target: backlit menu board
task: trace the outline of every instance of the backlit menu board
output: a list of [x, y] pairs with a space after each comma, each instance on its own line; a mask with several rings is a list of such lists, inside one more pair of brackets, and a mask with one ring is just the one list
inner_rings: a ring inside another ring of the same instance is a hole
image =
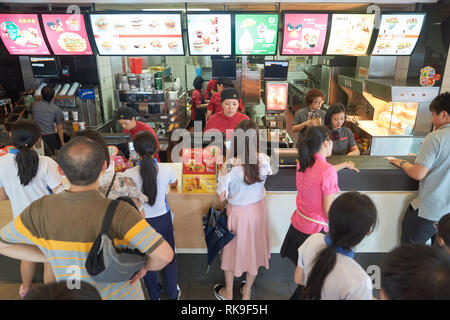
[[44, 28], [48, 41], [55, 55], [92, 55], [93, 53], [89, 43], [83, 15], [79, 14], [43, 14], [42, 17]]
[[5, 46], [11, 55], [50, 55], [50, 52], [43, 38], [42, 32], [39, 23], [38, 16], [35, 14], [0, 14], [0, 36]]
[[188, 39], [190, 55], [231, 55], [232, 52], [231, 47], [231, 14], [194, 14], [188, 13], [187, 17]]
[[288, 83], [266, 82], [266, 104], [267, 110], [274, 111], [281, 110], [285, 110], [287, 106], [288, 102]]
[[374, 22], [375, 14], [332, 14], [332, 23], [329, 37], [329, 41], [326, 53], [328, 55], [366, 55], [374, 26]]
[[327, 29], [328, 21], [328, 14], [284, 13], [284, 20], [282, 48], [281, 55], [321, 55], [323, 52]]
[[377, 39], [372, 55], [411, 55], [419, 36], [425, 16], [425, 14], [408, 14], [401, 13], [397, 14], [383, 14], [381, 17], [381, 21], [379, 33]]
[[97, 14], [90, 14], [90, 20], [97, 50], [100, 55], [184, 55], [184, 49], [182, 36], [181, 19], [181, 13], [139, 13], [115, 14], [111, 13]]
[[235, 55], [276, 55], [277, 49], [278, 21], [278, 13], [264, 13], [258, 14], [254, 13], [244, 14], [235, 13]]

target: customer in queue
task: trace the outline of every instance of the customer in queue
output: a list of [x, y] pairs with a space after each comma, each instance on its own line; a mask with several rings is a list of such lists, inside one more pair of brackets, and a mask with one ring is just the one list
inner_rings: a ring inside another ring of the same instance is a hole
[[324, 124], [331, 130], [330, 136], [333, 142], [333, 148], [332, 155], [341, 155], [356, 156], [360, 155], [359, 149], [355, 141], [354, 136], [351, 130], [347, 127], [343, 126], [346, 120], [346, 111], [344, 105], [340, 103], [338, 103], [330, 106], [326, 112], [324, 120]]
[[[139, 165], [125, 171], [125, 175], [133, 180], [139, 189], [148, 197], [148, 201], [144, 207], [146, 221], [160, 234], [161, 234], [175, 252], [175, 247], [174, 234], [172, 220], [172, 214], [166, 200], [166, 191], [168, 187], [176, 188], [178, 182], [174, 172], [170, 164], [157, 163], [154, 157], [157, 150], [157, 146], [156, 141], [153, 135], [147, 132], [142, 132], [136, 135], [133, 141], [140, 160]], [[168, 265], [163, 268], [164, 282], [164, 288], [170, 300], [177, 300], [181, 292], [177, 283], [177, 263], [175, 257]], [[158, 272], [149, 271], [144, 277], [144, 281], [151, 299], [156, 300], [160, 299], [162, 289], [158, 282]]]
[[[20, 120], [13, 125], [12, 130], [12, 138], [14, 149], [10, 149], [9, 153], [0, 157], [0, 200], [5, 200], [9, 199], [11, 204], [13, 216], [16, 219], [26, 207], [34, 201], [50, 193], [58, 187], [61, 183], [61, 176], [59, 173], [57, 164], [52, 158], [45, 156], [39, 156], [34, 149], [35, 144], [40, 141], [41, 136], [41, 132], [39, 127], [34, 120]], [[22, 283], [19, 290], [19, 294], [23, 298], [31, 288], [36, 268], [36, 263], [27, 261], [21, 261], [20, 272], [21, 270]], [[54, 282], [55, 280], [50, 264], [46, 263], [44, 266], [44, 283]]]
[[377, 212], [374, 204], [368, 196], [355, 192], [341, 194], [332, 204], [329, 211], [329, 231], [327, 235], [316, 233], [307, 238], [298, 250], [298, 264], [294, 276], [296, 284], [303, 286], [302, 299], [309, 300], [373, 300], [373, 291], [371, 279], [365, 271], [354, 259], [353, 248], [357, 245], [369, 234], [373, 231], [377, 221]]
[[331, 165], [326, 161], [326, 157], [330, 156], [332, 151], [333, 143], [330, 137], [330, 132], [328, 128], [324, 126], [315, 126], [307, 129], [304, 139], [300, 140], [298, 151], [298, 160], [296, 176], [297, 195], [296, 200], [296, 209], [292, 215], [290, 227], [284, 239], [280, 253], [282, 257], [288, 257], [296, 266], [298, 259], [298, 249], [307, 238], [312, 234], [324, 231], [328, 233], [328, 212], [336, 193], [340, 191], [338, 184], [338, 180], [337, 171], [344, 168], [359, 171], [351, 161], [345, 162], [335, 166]]
[[439, 246], [443, 247], [445, 251], [449, 254], [450, 254], [450, 213], [445, 215], [441, 218], [437, 224], [436, 242]]
[[242, 120], [237, 126], [233, 136], [232, 145], [232, 156], [226, 160], [218, 177], [217, 192], [221, 201], [228, 200], [227, 215], [227, 227], [236, 235], [223, 249], [221, 267], [225, 274], [225, 286], [217, 283], [214, 287], [215, 296], [220, 300], [231, 300], [233, 296], [233, 283], [234, 277], [240, 277], [245, 271], [246, 279], [241, 286], [241, 292], [243, 300], [250, 300], [251, 289], [258, 273], [259, 267], [263, 266], [269, 269], [270, 247], [267, 209], [264, 198], [265, 193], [264, 184], [267, 176], [272, 174], [270, 159], [267, 155], [258, 152], [259, 141], [258, 128], [256, 122], [249, 120]]
[[239, 93], [236, 89], [232, 88], [228, 88], [221, 92], [221, 106], [224, 110], [211, 116], [207, 122], [204, 132], [206, 132], [209, 130], [217, 130], [221, 132], [226, 135], [226, 140], [231, 139], [233, 131], [239, 122], [245, 119], [248, 120], [248, 116], [239, 112], [238, 113], [239, 103]]
[[173, 251], [169, 245], [145, 220], [136, 209], [124, 201], [119, 202], [110, 228], [109, 235], [118, 248], [137, 250], [147, 256], [147, 260], [143, 268], [129, 281], [114, 283], [107, 283], [97, 282], [91, 278], [85, 267], [86, 259], [91, 248], [101, 229], [106, 211], [112, 200], [105, 198], [98, 190], [98, 182], [101, 171], [106, 169], [106, 163], [104, 159], [104, 152], [99, 144], [85, 137], [76, 137], [62, 147], [58, 154], [57, 160], [62, 172], [68, 179], [71, 185], [69, 190], [56, 195], [45, 196], [29, 205], [21, 214], [3, 228], [0, 233], [0, 252], [9, 249], [15, 249], [18, 244], [36, 245], [50, 262], [57, 281], [62, 282], [70, 281], [74, 268], [82, 279], [95, 287], [103, 299], [143, 299], [143, 294], [139, 280], [149, 271], [160, 270], [173, 259]]
[[[59, 149], [65, 143], [64, 138], [63, 124], [64, 118], [63, 111], [52, 102], [55, 92], [51, 85], [48, 85], [41, 89], [42, 100], [34, 102], [29, 106], [32, 113], [32, 117], [37, 123], [41, 130], [44, 147], [45, 156], [55, 156], [55, 150]], [[56, 126], [56, 133], [55, 134], [55, 128]]]
[[307, 106], [297, 111], [294, 116], [292, 130], [294, 132], [298, 132], [299, 136], [299, 139], [302, 139], [305, 133], [307, 128], [313, 126], [319, 126], [324, 125], [325, 116], [326, 112], [320, 108], [324, 102], [324, 93], [317, 89], [313, 89], [308, 91], [305, 98]]
[[436, 231], [434, 225], [441, 217], [450, 212], [450, 123], [450, 93], [448, 92], [440, 95], [433, 99], [429, 107], [432, 114], [432, 122], [434, 127], [434, 131], [428, 134], [425, 138], [413, 165], [406, 160], [398, 159], [393, 159], [389, 162], [400, 168], [410, 177], [419, 181], [418, 196], [409, 205], [405, 213], [402, 223], [401, 244], [414, 243], [425, 243], [435, 235]]
[[427, 246], [423, 244], [404, 244], [388, 253], [383, 260], [381, 267], [381, 299], [386, 300], [450, 300], [450, 256], [438, 248]]
[[[234, 86], [231, 80], [227, 77], [222, 77], [217, 80], [217, 92], [213, 94], [207, 106], [207, 110], [206, 119], [208, 121], [211, 116], [212, 115], [223, 111], [223, 109], [221, 103], [221, 94], [225, 89], [234, 88]], [[244, 107], [241, 99], [239, 97], [239, 102], [238, 111], [242, 113], [244, 111]]]

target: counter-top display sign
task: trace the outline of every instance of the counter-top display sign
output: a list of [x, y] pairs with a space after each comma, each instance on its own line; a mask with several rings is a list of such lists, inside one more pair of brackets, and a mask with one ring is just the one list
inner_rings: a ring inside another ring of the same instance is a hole
[[184, 49], [182, 36], [181, 17], [181, 13], [142, 13], [123, 14], [114, 14], [110, 13], [100, 14], [90, 14], [90, 19], [97, 50], [100, 55], [184, 55]]
[[288, 102], [288, 83], [266, 82], [266, 104], [267, 110], [274, 111], [281, 111], [286, 109]]
[[327, 29], [328, 21], [328, 14], [311, 14], [289, 13], [285, 13], [284, 16], [283, 37], [281, 53], [283, 55], [321, 55], [323, 52]]
[[381, 17], [381, 21], [380, 28], [376, 43], [373, 50], [372, 55], [411, 55], [412, 52], [417, 42], [423, 23], [425, 17], [424, 13], [417, 13], [408, 14], [401, 13], [397, 14], [383, 14]]
[[278, 13], [264, 13], [258, 14], [254, 13], [244, 14], [235, 13], [235, 51], [236, 55], [276, 55], [277, 51], [278, 19]]
[[39, 23], [38, 16], [35, 14], [0, 14], [0, 36], [6, 48], [11, 55], [50, 55], [50, 52], [43, 38], [42, 32]]
[[329, 55], [366, 55], [371, 38], [374, 26], [374, 22], [375, 14], [332, 14], [332, 22], [326, 54]]
[[183, 192], [188, 193], [215, 193], [216, 189], [216, 165], [221, 155], [221, 151], [219, 147], [215, 146], [210, 146], [204, 149], [183, 149], [182, 188]]
[[55, 55], [92, 55], [93, 53], [89, 43], [83, 15], [79, 14], [43, 14], [42, 17], [45, 32], [50, 45]]
[[188, 13], [187, 17], [188, 39], [190, 55], [231, 55], [231, 14], [194, 14]]

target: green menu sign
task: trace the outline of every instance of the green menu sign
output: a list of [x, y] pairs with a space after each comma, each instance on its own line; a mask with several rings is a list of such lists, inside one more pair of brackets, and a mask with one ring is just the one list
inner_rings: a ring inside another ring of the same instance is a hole
[[278, 28], [278, 14], [235, 14], [235, 53], [238, 55], [276, 55]]

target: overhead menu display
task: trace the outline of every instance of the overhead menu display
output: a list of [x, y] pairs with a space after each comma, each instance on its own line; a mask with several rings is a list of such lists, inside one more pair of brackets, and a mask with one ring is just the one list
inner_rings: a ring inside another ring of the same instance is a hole
[[371, 38], [374, 26], [374, 22], [375, 14], [332, 14], [332, 23], [329, 37], [329, 41], [326, 54], [329, 55], [366, 55]]
[[380, 29], [374, 49], [372, 53], [374, 55], [411, 55], [412, 52], [417, 42], [423, 23], [426, 14], [406, 14], [400, 13], [398, 14], [383, 14], [381, 17]]
[[284, 55], [321, 55], [323, 52], [327, 29], [328, 21], [328, 14], [309, 14], [285, 13], [284, 18], [282, 49], [281, 54]]
[[190, 55], [231, 55], [231, 14], [194, 14], [188, 13], [187, 17], [188, 39]]
[[278, 13], [270, 13], [258, 14], [252, 13], [250, 14], [235, 14], [235, 51], [236, 55], [276, 55], [277, 51], [278, 19]]
[[43, 14], [42, 16], [45, 32], [50, 45], [55, 55], [92, 55], [93, 53], [89, 43], [83, 15], [79, 14]]
[[91, 14], [90, 19], [97, 49], [100, 55], [184, 55], [184, 49], [182, 36], [181, 19], [181, 13], [139, 13], [132, 14]]
[[38, 16], [35, 14], [0, 14], [0, 20], [1, 38], [5, 46], [11, 55], [50, 55], [50, 52], [43, 38], [42, 32], [39, 23]]

